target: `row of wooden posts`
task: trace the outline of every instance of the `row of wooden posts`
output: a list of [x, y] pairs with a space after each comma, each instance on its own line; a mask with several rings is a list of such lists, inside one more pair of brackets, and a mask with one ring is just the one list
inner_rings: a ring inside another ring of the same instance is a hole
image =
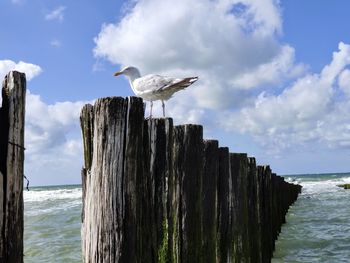
[[228, 147], [219, 147], [217, 140], [203, 140], [203, 128], [199, 125], [186, 125], [174, 126], [171, 118], [144, 120], [144, 105], [142, 99], [134, 97], [109, 97], [96, 100], [95, 106], [85, 105], [81, 113], [81, 123], [83, 138], [85, 163], [82, 172], [83, 198], [82, 221], [82, 250], [84, 262], [140, 262], [151, 263], [156, 262], [185, 263], [208, 262], [248, 262], [255, 263], [271, 261], [275, 243], [289, 207], [296, 199], [301, 190], [301, 186], [285, 182], [283, 178], [273, 173], [269, 166], [257, 166], [255, 158], [243, 153], [230, 153]]

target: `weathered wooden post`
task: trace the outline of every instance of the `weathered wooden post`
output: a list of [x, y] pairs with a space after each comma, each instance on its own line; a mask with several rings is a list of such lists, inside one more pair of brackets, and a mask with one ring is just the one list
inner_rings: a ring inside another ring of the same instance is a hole
[[261, 252], [260, 236], [258, 206], [258, 198], [259, 198], [257, 190], [258, 190], [258, 181], [257, 174], [256, 161], [254, 157], [249, 157], [248, 160], [248, 204], [249, 210], [248, 227], [250, 246], [250, 252], [251, 262], [261, 262], [261, 255], [260, 250]]
[[0, 229], [1, 233], [0, 240], [0, 262], [15, 263], [19, 263], [23, 262], [23, 185], [24, 149], [25, 98], [26, 94], [26, 81], [25, 74], [13, 71], [8, 74], [3, 82], [2, 95], [2, 106], [0, 109]]
[[255, 187], [257, 201], [256, 199], [256, 207], [257, 227], [257, 241], [256, 239], [258, 249], [257, 256], [257, 262], [263, 262], [262, 247], [263, 247], [262, 240], [262, 227], [263, 229], [262, 220], [262, 189], [261, 166], [257, 166], [255, 162], [255, 175], [256, 189]]
[[[271, 241], [272, 251], [274, 251], [275, 247], [275, 242], [277, 239], [279, 232], [278, 228], [280, 224], [279, 219], [280, 218], [279, 213], [279, 206], [282, 207], [285, 205], [280, 195], [279, 189], [282, 189], [279, 186], [277, 175], [274, 173], [271, 174], [272, 196], [271, 218], [272, 230], [272, 237]], [[277, 203], [280, 201], [280, 204]]]
[[247, 186], [248, 176], [248, 161], [247, 154], [243, 153], [231, 153], [230, 156], [231, 169], [231, 173], [233, 189], [233, 198], [234, 203], [233, 208], [233, 239], [234, 253], [233, 262], [249, 262], [250, 260], [249, 250], [248, 221], [248, 190]]
[[[88, 104], [83, 107], [81, 113], [80, 120], [83, 140], [84, 158], [84, 166], [81, 173], [82, 181], [82, 213], [81, 217], [83, 223], [84, 222], [85, 204], [86, 185], [87, 177], [90, 176], [90, 172], [92, 163], [93, 145], [94, 120], [94, 109], [92, 105]], [[85, 251], [84, 252], [85, 247], [83, 245], [83, 256]]]
[[266, 186], [267, 186], [265, 194], [266, 194], [267, 206], [266, 221], [269, 223], [267, 224], [268, 230], [268, 258], [272, 258], [273, 252], [273, 235], [272, 221], [273, 223], [272, 214], [273, 216], [272, 209], [273, 191], [271, 170], [269, 165], [265, 165], [267, 166], [264, 166], [265, 170], [265, 174]]
[[[150, 201], [150, 205], [144, 214], [149, 214], [148, 218], [150, 221], [148, 225], [145, 225], [144, 232], [147, 228], [151, 228], [152, 244], [152, 262], [157, 262], [161, 263], [170, 262], [171, 254], [169, 247], [171, 240], [169, 240], [169, 217], [170, 202], [169, 183], [172, 178], [172, 157], [173, 135], [173, 124], [172, 119], [151, 119], [147, 121], [149, 145], [149, 154], [150, 158], [149, 169], [150, 173], [148, 185], [149, 185], [149, 189], [144, 192], [149, 194], [148, 200]], [[148, 239], [146, 242], [150, 242]]]
[[[93, 119], [93, 129], [86, 128], [83, 132], [85, 149], [85, 174], [83, 178], [84, 198], [83, 202], [84, 206], [83, 216], [82, 235], [83, 256], [84, 262], [137, 262], [141, 256], [140, 209], [139, 205], [141, 197], [138, 195], [144, 169], [143, 164], [143, 142], [144, 136], [143, 132], [144, 126], [143, 118], [144, 114], [142, 99], [132, 97], [125, 99], [118, 97], [98, 99], [93, 108], [93, 117], [90, 106], [86, 106], [81, 115], [82, 127], [89, 127]], [[94, 149], [91, 156], [90, 149]]]
[[230, 166], [229, 147], [221, 147], [218, 149], [219, 159], [219, 173], [217, 185], [218, 191], [218, 214], [217, 218], [218, 222], [218, 239], [217, 250], [218, 262], [222, 263], [231, 262], [232, 250], [231, 246], [232, 238], [231, 211], [232, 203], [231, 205], [232, 197], [232, 186], [230, 172], [231, 168]]
[[272, 216], [272, 193], [271, 174], [271, 170], [269, 166], [261, 166], [257, 168], [261, 177], [261, 226], [262, 234], [261, 238], [262, 248], [262, 256], [263, 262], [270, 262], [272, 255], [273, 251], [273, 247], [271, 241], [273, 240], [272, 225], [271, 214]]
[[203, 130], [202, 126], [196, 125], [183, 125], [174, 127], [173, 166], [173, 171], [176, 183], [179, 183], [178, 218], [177, 228], [175, 232], [175, 239], [178, 234], [179, 250], [177, 262], [185, 263], [202, 262], [202, 213], [202, 186], [203, 164]]
[[204, 254], [202, 263], [207, 262], [209, 263], [217, 261], [217, 222], [218, 224], [217, 215], [217, 184], [219, 172], [218, 141], [214, 140], [205, 140], [204, 143], [204, 158], [203, 181], [203, 195], [202, 202], [203, 211], [202, 209], [203, 217], [203, 254]]

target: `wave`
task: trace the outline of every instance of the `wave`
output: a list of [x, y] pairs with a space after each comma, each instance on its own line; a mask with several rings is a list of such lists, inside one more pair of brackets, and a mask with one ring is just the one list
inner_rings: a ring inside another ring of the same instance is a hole
[[344, 184], [350, 184], [350, 176], [348, 175], [349, 176], [333, 177], [329, 177], [326, 179], [320, 180], [316, 180], [312, 179], [312, 180], [305, 178], [300, 178], [298, 179], [300, 183], [303, 187], [302, 193], [311, 195], [323, 193], [324, 194], [339, 194], [339, 192], [347, 191], [337, 185]]
[[322, 193], [329, 193], [329, 194], [345, 190], [337, 186], [343, 184], [350, 184], [350, 174], [348, 173], [346, 174], [331, 174], [309, 175], [298, 175], [285, 177], [284, 180], [290, 183], [299, 184], [303, 186], [302, 195], [310, 195]]
[[81, 200], [82, 196], [82, 190], [79, 186], [75, 188], [71, 188], [51, 189], [43, 190], [46, 188], [40, 188], [28, 191], [24, 191], [24, 202], [36, 202], [51, 201], [67, 199], [77, 199]]

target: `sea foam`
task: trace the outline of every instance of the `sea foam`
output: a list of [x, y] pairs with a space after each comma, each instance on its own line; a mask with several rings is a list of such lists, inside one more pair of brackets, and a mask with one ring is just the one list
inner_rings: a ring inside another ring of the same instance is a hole
[[24, 191], [24, 202], [35, 202], [52, 201], [62, 199], [81, 199], [82, 197], [82, 189], [80, 188], [73, 188], [71, 189], [58, 189], [40, 190], [36, 190]]

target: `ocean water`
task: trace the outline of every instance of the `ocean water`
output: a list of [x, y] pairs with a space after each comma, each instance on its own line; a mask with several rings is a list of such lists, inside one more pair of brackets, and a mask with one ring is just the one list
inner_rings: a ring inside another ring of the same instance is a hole
[[336, 186], [339, 184], [350, 183], [350, 173], [348, 174], [302, 175], [285, 178], [288, 180], [300, 183], [303, 187], [302, 193], [295, 204], [290, 208], [286, 219], [287, 223], [283, 225], [282, 230], [279, 236], [274, 254], [273, 263], [300, 262], [305, 262], [309, 263], [314, 262], [331, 263], [350, 262], [350, 191]]
[[[350, 183], [350, 174], [327, 174], [322, 175], [286, 176], [286, 180], [303, 184], [303, 191], [296, 203], [291, 207], [287, 216], [287, 223], [283, 226], [277, 242], [272, 263], [299, 262], [320, 262], [325, 263], [350, 262], [350, 191], [337, 187], [337, 184]], [[54, 187], [36, 187], [24, 192], [25, 213], [24, 218], [24, 258], [26, 263], [50, 263], [61, 262], [70, 263], [81, 262], [81, 239], [80, 235], [81, 219], [81, 198], [82, 192], [80, 186], [56, 186]]]
[[81, 203], [82, 193], [81, 186], [73, 186], [36, 187], [24, 192], [24, 262], [29, 263], [62, 263], [60, 262], [70, 263], [81, 262], [81, 238], [80, 234], [81, 220]]

